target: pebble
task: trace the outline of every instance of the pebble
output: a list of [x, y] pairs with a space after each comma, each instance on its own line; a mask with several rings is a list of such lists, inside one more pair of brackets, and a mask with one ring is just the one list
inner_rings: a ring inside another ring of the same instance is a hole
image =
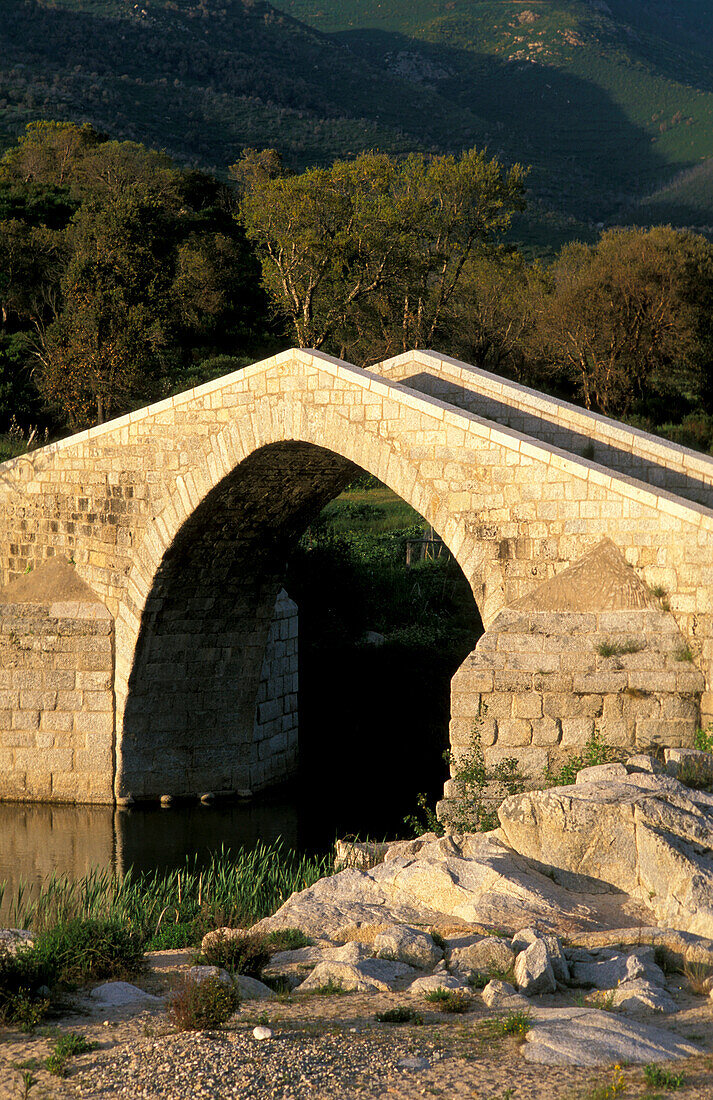
[[253, 1031], [253, 1035], [256, 1040], [266, 1040], [272, 1038], [273, 1032], [268, 1026], [256, 1026]]

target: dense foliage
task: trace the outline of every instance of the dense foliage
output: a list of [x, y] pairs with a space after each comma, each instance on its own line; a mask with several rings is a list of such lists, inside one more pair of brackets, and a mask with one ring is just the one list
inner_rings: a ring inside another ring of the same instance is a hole
[[523, 204], [526, 173], [472, 148], [458, 157], [369, 153], [297, 174], [286, 169], [278, 151], [246, 149], [231, 169], [232, 183], [176, 166], [168, 156], [132, 142], [113, 141], [84, 124], [33, 122], [0, 162], [0, 432], [6, 432], [0, 458], [22, 451], [32, 424], [35, 444], [64, 429], [76, 430], [240, 367], [261, 354], [292, 344], [314, 346], [364, 365], [415, 346], [429, 346], [580, 402], [589, 408], [660, 431], [683, 443], [708, 449], [713, 439], [711, 364], [713, 341], [713, 247], [703, 236], [668, 227], [611, 229], [594, 244], [566, 244], [548, 265], [526, 260], [503, 236]]
[[[0, 168], [0, 427], [9, 428], [12, 416], [24, 423], [44, 415], [75, 430], [212, 376], [218, 354], [256, 354], [270, 339], [265, 300], [259, 285], [258, 267], [236, 217], [233, 193], [210, 175], [177, 169], [168, 157], [133, 143], [106, 140], [89, 127], [66, 123], [41, 122], [30, 124], [19, 142], [6, 153]], [[217, 372], [244, 364], [246, 358], [217, 366]]]

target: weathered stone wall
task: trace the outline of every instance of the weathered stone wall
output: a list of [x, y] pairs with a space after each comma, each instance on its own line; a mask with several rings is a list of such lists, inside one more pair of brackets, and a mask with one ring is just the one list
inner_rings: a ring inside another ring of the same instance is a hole
[[698, 720], [703, 677], [691, 662], [684, 639], [670, 613], [645, 610], [577, 614], [570, 612], [524, 612], [507, 609], [496, 619], [454, 678], [451, 735], [455, 758], [470, 748], [474, 729], [478, 730], [488, 766], [515, 756], [528, 778], [540, 778], [546, 765], [556, 767], [581, 750], [595, 731], [606, 744], [632, 752], [646, 751], [657, 745], [679, 746], [692, 744]]
[[276, 601], [273, 618], [266, 644], [257, 699], [253, 738], [255, 756], [250, 775], [250, 789], [257, 790], [286, 779], [293, 773], [298, 761], [298, 607], [281, 588]]
[[114, 743], [113, 654], [113, 621], [107, 609], [99, 602], [74, 602], [42, 604], [0, 604], [0, 798], [13, 800], [105, 803], [113, 801]]

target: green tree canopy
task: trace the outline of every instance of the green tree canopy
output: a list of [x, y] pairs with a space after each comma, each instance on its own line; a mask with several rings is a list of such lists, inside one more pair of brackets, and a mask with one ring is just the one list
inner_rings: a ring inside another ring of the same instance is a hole
[[262, 261], [264, 283], [271, 298], [290, 320], [299, 346], [326, 347], [366, 362], [383, 354], [433, 342], [469, 256], [497, 239], [510, 223], [513, 212], [522, 207], [524, 172], [518, 165], [506, 172], [498, 162], [473, 149], [458, 158], [450, 156], [428, 158], [416, 153], [400, 160], [375, 152], [292, 176], [276, 175], [268, 171], [246, 171], [241, 211], [249, 238], [254, 241]]
[[702, 394], [712, 350], [710, 313], [713, 305], [713, 246], [701, 236], [664, 227], [649, 229], [616, 229], [605, 232], [596, 246], [573, 244], [564, 248], [550, 270], [550, 285], [539, 301], [537, 331], [539, 350], [550, 371], [575, 387], [585, 406], [613, 416], [627, 416], [637, 403], [651, 399], [654, 394], [683, 393], [694, 399]]

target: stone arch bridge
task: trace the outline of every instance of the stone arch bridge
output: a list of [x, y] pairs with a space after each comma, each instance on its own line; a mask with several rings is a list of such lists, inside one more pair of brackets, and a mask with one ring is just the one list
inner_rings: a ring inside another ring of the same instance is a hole
[[[284, 776], [296, 758], [292, 717], [294, 613], [280, 589], [289, 550], [309, 522], [361, 469], [375, 475], [424, 516], [446, 543], [470, 584], [487, 632], [453, 679], [451, 738], [457, 753], [466, 749], [476, 721], [490, 760], [516, 755], [531, 772], [596, 731], [621, 746], [690, 742], [696, 723], [713, 712], [713, 460], [434, 353], [411, 352], [366, 371], [316, 352], [293, 350], [0, 465], [0, 798], [121, 803], [136, 798], [259, 789]], [[265, 678], [278, 681], [279, 706], [264, 693]]]

